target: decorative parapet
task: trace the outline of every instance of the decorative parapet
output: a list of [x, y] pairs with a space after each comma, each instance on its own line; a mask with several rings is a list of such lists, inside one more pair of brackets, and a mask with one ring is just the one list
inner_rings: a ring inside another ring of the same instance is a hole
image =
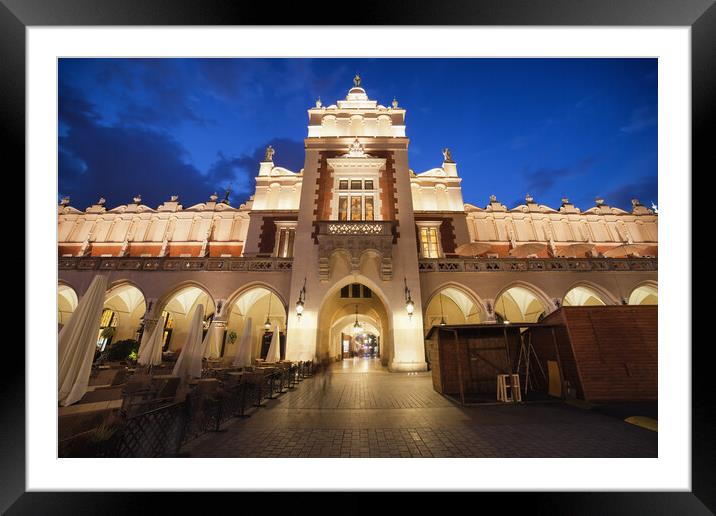
[[139, 258], [129, 257], [63, 257], [58, 259], [58, 269], [63, 270], [124, 270], [147, 271], [235, 271], [258, 272], [273, 272], [290, 271], [292, 267], [292, 259], [278, 258], [161, 258], [143, 257]]
[[372, 250], [380, 256], [381, 272], [381, 278], [386, 281], [392, 279], [392, 247], [394, 236], [394, 223], [390, 221], [319, 221], [317, 235], [319, 247], [319, 276], [322, 281], [328, 280], [330, 273], [330, 257], [333, 252], [340, 250], [347, 252], [350, 257], [351, 266], [352, 270], [357, 271], [360, 265], [360, 255], [367, 250]]
[[656, 271], [658, 260], [651, 258], [613, 259], [606, 258], [588, 259], [575, 258], [555, 259], [525, 259], [503, 258], [498, 259], [476, 258], [447, 258], [443, 259], [419, 259], [419, 272], [484, 272], [505, 271], [509, 272], [578, 271]]

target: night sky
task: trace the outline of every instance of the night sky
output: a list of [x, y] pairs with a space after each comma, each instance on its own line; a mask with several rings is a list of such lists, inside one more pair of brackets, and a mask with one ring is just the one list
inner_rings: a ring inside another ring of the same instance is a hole
[[418, 173], [441, 165], [443, 147], [449, 147], [462, 179], [464, 201], [484, 208], [492, 193], [510, 208], [522, 203], [527, 192], [539, 203], [558, 208], [564, 195], [583, 210], [594, 206], [594, 197], [603, 196], [607, 204], [629, 209], [632, 197], [649, 206], [657, 200], [657, 59], [540, 59], [59, 59], [59, 197], [71, 196], [71, 205], [82, 210], [104, 196], [109, 208], [130, 202], [134, 195], [142, 194], [142, 203], [154, 208], [176, 193], [184, 207], [205, 201], [215, 190], [221, 197], [227, 185], [232, 182], [231, 204], [236, 206], [252, 195], [259, 162], [268, 143], [275, 148], [274, 164], [296, 171], [303, 167], [303, 141], [307, 133], [307, 111], [319, 96], [325, 106], [344, 98], [357, 71], [370, 98], [388, 107], [394, 96], [407, 111], [406, 119], [410, 168]]

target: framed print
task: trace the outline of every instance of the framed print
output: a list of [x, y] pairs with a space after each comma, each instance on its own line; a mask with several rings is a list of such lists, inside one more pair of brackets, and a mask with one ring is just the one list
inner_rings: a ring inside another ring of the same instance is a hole
[[546, 0], [530, 7], [512, 2], [476, 2], [363, 5], [346, 18], [317, 25], [314, 18], [331, 6], [293, 6], [267, 15], [265, 9], [222, 3], [130, 4], [2, 0], [3, 110], [10, 152], [26, 170], [26, 347], [11, 346], [3, 402], [3, 506], [9, 513], [74, 512], [108, 503], [117, 511], [131, 511], [137, 501], [102, 491], [531, 491], [510, 499], [543, 513], [631, 512], [707, 514], [714, 510], [713, 405], [705, 382], [710, 367], [704, 346], [693, 345], [691, 280], [691, 172], [714, 158], [706, 133], [713, 108], [716, 11], [711, 2], [627, 2], [618, 6]]

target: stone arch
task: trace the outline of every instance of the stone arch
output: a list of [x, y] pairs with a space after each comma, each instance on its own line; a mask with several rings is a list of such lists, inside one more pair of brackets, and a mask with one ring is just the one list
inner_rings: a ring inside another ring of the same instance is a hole
[[[278, 324], [280, 334], [285, 335], [288, 317], [288, 306], [283, 296], [271, 285], [260, 281], [256, 281], [245, 285], [235, 291], [227, 300], [222, 310], [223, 327], [227, 335], [222, 332], [219, 337], [221, 344], [220, 356], [229, 363], [237, 353], [241, 338], [246, 328], [246, 324], [250, 321], [250, 336], [254, 359], [261, 355], [264, 335], [273, 332]], [[268, 318], [271, 327], [267, 330], [264, 326]]]
[[[500, 319], [518, 322], [536, 322], [543, 316], [551, 312], [554, 307], [547, 295], [540, 289], [529, 283], [521, 281], [515, 281], [503, 288], [497, 295], [494, 302], [494, 312], [499, 321]], [[537, 307], [534, 303], [535, 301], [540, 304]], [[528, 298], [531, 294], [532, 299]]]
[[135, 283], [127, 279], [119, 279], [110, 284], [105, 294], [103, 310], [110, 310], [112, 315], [103, 315], [102, 324], [103, 329], [110, 326], [114, 328], [112, 336], [98, 336], [98, 343], [103, 349], [108, 343], [126, 340], [140, 340], [147, 306], [147, 299], [142, 289]]
[[[335, 316], [345, 305], [358, 303], [362, 311], [369, 303], [364, 299], [346, 298], [341, 302], [339, 297], [341, 289], [347, 285], [358, 283], [370, 288], [374, 301], [369, 304], [379, 312], [379, 321], [382, 327], [381, 354], [382, 363], [387, 365], [392, 357], [393, 350], [392, 336], [392, 313], [388, 299], [383, 290], [377, 283], [366, 276], [361, 274], [355, 274], [343, 278], [330, 287], [322, 298], [318, 312], [316, 343], [316, 355], [322, 359], [332, 357], [331, 352], [333, 351], [331, 339], [335, 337], [331, 332], [336, 324]], [[350, 314], [344, 313], [341, 317]]]
[[652, 305], [658, 305], [658, 285], [656, 281], [648, 280], [635, 286], [630, 293], [628, 300], [628, 304], [633, 305], [639, 305], [643, 304]]
[[79, 303], [79, 297], [75, 288], [68, 283], [62, 280], [58, 281], [58, 296], [57, 300], [58, 304], [58, 328], [60, 328], [66, 324]]
[[[170, 288], [168, 292], [162, 295], [155, 304], [154, 314], [158, 320], [164, 311], [170, 316], [165, 323], [163, 349], [177, 353], [182, 347], [191, 322], [193, 312], [198, 304], [204, 304], [204, 332], [208, 330], [209, 322], [213, 319], [216, 309], [216, 303], [210, 290], [202, 284], [194, 280], [188, 280], [179, 283]], [[200, 291], [199, 293], [193, 292], [194, 289]]]
[[[615, 305], [619, 304], [619, 300], [615, 297], [606, 289], [592, 282], [586, 281], [578, 281], [570, 286], [565, 292], [560, 301], [562, 306], [584, 306], [584, 301], [588, 304], [601, 304], [592, 302], [584, 298], [585, 295], [592, 295], [604, 305]], [[578, 297], [572, 300], [568, 303], [565, 301], [570, 297], [576, 297], [569, 295], [575, 292], [579, 292]], [[579, 300], [580, 302], [575, 304]]]
[[[424, 303], [423, 318], [425, 329], [429, 328], [437, 317], [444, 317], [447, 324], [456, 324], [479, 323], [484, 321], [487, 315], [486, 306], [480, 297], [470, 288], [455, 282], [446, 282], [435, 288], [426, 299]], [[442, 294], [452, 305], [445, 311], [445, 299], [438, 298]], [[442, 311], [438, 307], [442, 300]], [[457, 313], [453, 308], [459, 309]], [[467, 306], [472, 303], [472, 307]]]

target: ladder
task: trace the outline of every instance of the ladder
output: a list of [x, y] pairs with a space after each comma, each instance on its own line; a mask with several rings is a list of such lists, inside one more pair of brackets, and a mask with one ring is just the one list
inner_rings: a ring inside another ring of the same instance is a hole
[[497, 400], [504, 402], [522, 402], [521, 394], [519, 374], [497, 374]]

